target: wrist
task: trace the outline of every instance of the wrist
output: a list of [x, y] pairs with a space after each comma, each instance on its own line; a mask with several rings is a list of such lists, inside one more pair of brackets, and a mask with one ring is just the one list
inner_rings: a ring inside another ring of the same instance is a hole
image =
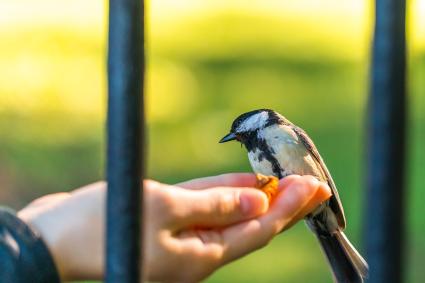
[[56, 264], [60, 276], [63, 281], [89, 279], [101, 279], [103, 276], [103, 249], [104, 245], [103, 234], [103, 211], [104, 187], [103, 183], [97, 183], [69, 193], [63, 194], [64, 193], [50, 195], [37, 200], [19, 212], [19, 217], [34, 229], [42, 238], [48, 247]]
[[[16, 270], [20, 270], [19, 274], [12, 275], [20, 282], [29, 282], [28, 279], [32, 282], [59, 282], [59, 276], [50, 252], [46, 244], [42, 239], [37, 231], [33, 230], [12, 211], [6, 208], [0, 208], [0, 223], [1, 237], [7, 236], [2, 240], [2, 245], [9, 248], [3, 249], [4, 262], [6, 260], [6, 266], [17, 266]], [[6, 267], [6, 282], [8, 277]]]
[[62, 280], [66, 280], [68, 277], [68, 272], [66, 269], [67, 265], [63, 263], [66, 262], [64, 253], [60, 249], [61, 235], [57, 229], [56, 225], [50, 225], [46, 224], [52, 221], [45, 217], [45, 215], [41, 215], [38, 213], [33, 214], [28, 212], [24, 210], [18, 213], [18, 217], [23, 221], [37, 234], [42, 238], [49, 251], [51, 255], [54, 260], [57, 270]]

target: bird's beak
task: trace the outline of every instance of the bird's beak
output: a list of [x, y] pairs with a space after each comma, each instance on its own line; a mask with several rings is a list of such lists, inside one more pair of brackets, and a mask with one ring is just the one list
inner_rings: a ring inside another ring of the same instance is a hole
[[229, 133], [220, 140], [219, 143], [222, 143], [230, 141], [238, 139], [237, 138], [237, 136], [233, 133]]

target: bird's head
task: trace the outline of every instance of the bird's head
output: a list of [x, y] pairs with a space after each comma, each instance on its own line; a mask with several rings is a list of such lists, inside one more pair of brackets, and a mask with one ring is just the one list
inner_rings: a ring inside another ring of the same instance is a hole
[[254, 139], [257, 137], [259, 132], [268, 127], [278, 124], [282, 124], [288, 122], [283, 116], [276, 112], [272, 110], [268, 109], [259, 109], [244, 113], [239, 116], [233, 121], [230, 132], [219, 141], [221, 143], [236, 140], [240, 142], [245, 145], [249, 144]]

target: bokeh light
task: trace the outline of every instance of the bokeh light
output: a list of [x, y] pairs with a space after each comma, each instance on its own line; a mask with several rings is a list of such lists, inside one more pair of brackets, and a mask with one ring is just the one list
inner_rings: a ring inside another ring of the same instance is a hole
[[[265, 107], [277, 110], [307, 130], [315, 141], [336, 181], [345, 207], [349, 225], [347, 232], [357, 245], [361, 246], [364, 191], [363, 187], [364, 165], [363, 151], [364, 141], [365, 110], [368, 91], [368, 68], [374, 9], [372, 1], [338, 0], [265, 0], [215, 0], [157, 0], [146, 3], [146, 42], [147, 52], [146, 101], [148, 129], [148, 176], [163, 182], [172, 183], [190, 178], [233, 171], [250, 171], [245, 152], [238, 144], [218, 145], [218, 141], [227, 131], [233, 118], [244, 111]], [[70, 190], [103, 177], [106, 97], [107, 1], [58, 0], [0, 0], [0, 201], [17, 209], [38, 196], [51, 192]], [[421, 174], [425, 165], [424, 132], [425, 112], [425, 0], [409, 1], [407, 21], [409, 73], [409, 194], [408, 269], [407, 282], [424, 282], [421, 264], [425, 259], [424, 189]], [[278, 237], [268, 247], [224, 268], [209, 278], [206, 282], [330, 282], [330, 273], [314, 239], [300, 223], [292, 230]]]

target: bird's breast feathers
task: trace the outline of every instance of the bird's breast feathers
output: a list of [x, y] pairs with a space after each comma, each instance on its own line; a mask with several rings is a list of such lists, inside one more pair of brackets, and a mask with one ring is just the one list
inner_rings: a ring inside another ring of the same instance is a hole
[[263, 129], [258, 132], [258, 139], [264, 140], [274, 160], [267, 160], [259, 148], [255, 148], [247, 154], [254, 172], [269, 175], [273, 175], [273, 170], [272, 162], [278, 162], [283, 177], [291, 174], [308, 175], [312, 175], [322, 179], [322, 174], [313, 158], [290, 126], [284, 125], [275, 125]]

